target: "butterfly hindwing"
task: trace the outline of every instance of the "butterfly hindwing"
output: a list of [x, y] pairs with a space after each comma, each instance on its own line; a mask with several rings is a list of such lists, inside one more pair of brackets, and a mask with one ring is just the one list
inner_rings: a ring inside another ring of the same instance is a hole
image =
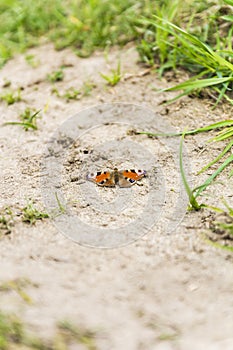
[[139, 180], [146, 175], [146, 171], [142, 170], [137, 170], [132, 169], [128, 170], [125, 170], [119, 171], [119, 183], [118, 181], [119, 187], [130, 187], [136, 183]]
[[99, 172], [88, 174], [87, 176], [87, 180], [91, 181], [95, 183], [100, 186], [112, 187], [116, 187], [115, 186], [114, 178], [112, 173], [107, 171], [102, 172], [98, 171]]

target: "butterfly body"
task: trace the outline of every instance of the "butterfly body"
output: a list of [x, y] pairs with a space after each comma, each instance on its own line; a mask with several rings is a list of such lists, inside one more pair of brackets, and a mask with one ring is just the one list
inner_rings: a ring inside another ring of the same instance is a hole
[[130, 187], [135, 184], [135, 183], [146, 175], [146, 171], [144, 170], [133, 170], [135, 169], [127, 170], [120, 170], [120, 171], [116, 168], [111, 172], [107, 171], [101, 172], [99, 171], [95, 173], [92, 173], [87, 175], [87, 180], [91, 181], [95, 183], [100, 186], [107, 187], [114, 187], [117, 185], [124, 188], [126, 187]]

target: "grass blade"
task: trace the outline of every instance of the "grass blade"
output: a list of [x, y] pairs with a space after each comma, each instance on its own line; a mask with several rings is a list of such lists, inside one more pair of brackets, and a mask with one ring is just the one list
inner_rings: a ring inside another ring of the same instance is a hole
[[183, 144], [185, 135], [184, 132], [181, 138], [180, 145], [179, 156], [180, 170], [183, 183], [187, 194], [188, 194], [189, 200], [189, 206], [191, 210], [199, 210], [202, 206], [203, 205], [199, 205], [190, 187], [186, 178], [186, 177], [183, 165], [183, 155], [182, 157], [183, 151]]
[[233, 162], [233, 154], [227, 158], [219, 167], [203, 184], [197, 187], [193, 190], [193, 193], [195, 193], [195, 198], [199, 196], [213, 181], [219, 174], [220, 173], [232, 162]]
[[189, 89], [191, 90], [189, 92], [194, 89], [199, 89], [210, 86], [217, 85], [227, 82], [233, 81], [233, 79], [230, 75], [230, 77], [225, 77], [221, 78], [217, 77], [210, 78], [198, 80], [189, 79], [188, 81], [182, 83], [172, 87], [163, 89], [162, 88], [161, 92], [173, 91]]
[[204, 172], [205, 171], [217, 162], [230, 150], [233, 145], [233, 141], [231, 141], [218, 156], [213, 160], [201, 169], [197, 174], [199, 175], [199, 174]]
[[38, 129], [37, 126], [31, 123], [17, 122], [5, 122], [3, 125], [3, 126], [8, 125], [16, 125], [23, 126], [25, 128], [30, 128], [36, 130]]
[[[203, 132], [212, 131], [210, 130], [218, 129], [224, 127], [233, 125], [233, 120], [224, 120], [226, 121], [222, 121], [215, 123], [211, 124], [207, 126], [191, 130], [185, 131], [185, 135], [191, 135]], [[161, 133], [155, 133], [147, 132], [143, 131], [145, 132], [137, 132], [137, 134], [145, 134], [149, 136], [168, 136], [166, 137], [175, 136], [179, 136], [183, 135], [184, 132], [170, 133], [171, 134]], [[212, 141], [217, 141], [216, 138], [213, 138]]]
[[225, 128], [225, 129], [220, 131], [215, 137], [209, 140], [210, 143], [212, 141], [217, 142], [222, 141], [228, 138], [231, 138], [233, 135], [233, 127], [228, 127], [230, 128]]

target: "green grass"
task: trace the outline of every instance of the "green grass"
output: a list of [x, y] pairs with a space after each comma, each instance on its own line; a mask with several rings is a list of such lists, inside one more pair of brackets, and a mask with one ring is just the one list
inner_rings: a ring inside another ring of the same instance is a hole
[[43, 0], [39, 1], [31, 0], [33, 1], [13, 0], [10, 1], [6, 0], [2, 0], [0, 6], [0, 67], [17, 52], [22, 52], [28, 48], [39, 44], [40, 40], [40, 36], [50, 32], [52, 28], [55, 28], [59, 26], [59, 21], [63, 18], [65, 7], [65, 3], [62, 7], [62, 1], [56, 0], [49, 1]]
[[[210, 185], [211, 185], [218, 175], [226, 168], [230, 166], [233, 162], [233, 154], [232, 156], [231, 151], [233, 144], [233, 120], [225, 120], [215, 123], [199, 128], [171, 134], [153, 133], [146, 131], [139, 131], [135, 134], [145, 134], [149, 137], [155, 136], [156, 137], [167, 137], [182, 136], [182, 140], [180, 148], [180, 168], [181, 174], [185, 188], [190, 200], [190, 206], [194, 209], [199, 209], [197, 203], [195, 203], [195, 199]], [[210, 138], [208, 142], [209, 148], [211, 142], [224, 142], [224, 146], [223, 150], [219, 154], [219, 155], [202, 168], [198, 173], [199, 174], [211, 169], [212, 166], [219, 163], [218, 169], [210, 175], [205, 182], [195, 188], [191, 190], [188, 185], [188, 184], [183, 167], [182, 156], [182, 150], [184, 137], [189, 135], [193, 135], [205, 132], [209, 132], [214, 131], [216, 132], [215, 136]], [[230, 178], [233, 174], [233, 172], [231, 169], [229, 175]], [[225, 142], [226, 141], [229, 143], [225, 144]]]
[[68, 46], [72, 46], [76, 48], [76, 53], [83, 57], [87, 57], [97, 48], [105, 48], [117, 44], [122, 45], [136, 38], [140, 35], [135, 28], [134, 24], [139, 15], [145, 14], [145, 15], [149, 14], [152, 8], [155, 8], [156, 4], [152, 1], [144, 1], [140, 2], [133, 0], [118, 0], [114, 1], [108, 0], [103, 1], [93, 0], [81, 0], [77, 1], [70, 1], [62, 18], [61, 23], [61, 28], [54, 33], [52, 37], [55, 42], [56, 47], [60, 49]]
[[64, 78], [64, 72], [62, 68], [61, 66], [61, 68], [47, 75], [48, 82], [49, 81], [53, 83], [60, 81], [62, 81]]
[[7, 281], [5, 282], [0, 285], [0, 292], [8, 292], [13, 290], [14, 291], [20, 296], [23, 301], [29, 304], [33, 303], [29, 295], [25, 292], [25, 288], [29, 287], [27, 286], [32, 286], [33, 284], [31, 281], [25, 278], [18, 278], [13, 280]]
[[[0, 67], [4, 65], [16, 52], [24, 52], [27, 48], [32, 47], [47, 41], [54, 41], [56, 49], [62, 49], [66, 47], [73, 47], [78, 56], [87, 57], [97, 48], [105, 48], [114, 45], [123, 45], [130, 41], [137, 39], [141, 36], [141, 30], [135, 24], [140, 15], [150, 16], [153, 12], [157, 5], [153, 0], [144, 0], [140, 2], [133, 0], [106, 0], [102, 1], [94, 0], [42, 0], [38, 1], [34, 0], [10, 0], [2, 0], [0, 6]], [[28, 58], [29, 63], [34, 61]]]
[[68, 101], [71, 100], [79, 100], [81, 97], [81, 90], [79, 90], [73, 87], [69, 87], [71, 88], [66, 89], [65, 93], [61, 96], [64, 98]]
[[66, 207], [59, 198], [57, 192], [55, 192], [55, 197], [57, 202], [58, 208], [58, 210], [55, 210], [54, 214], [53, 212], [53, 217], [55, 217], [66, 213], [67, 209]]
[[[204, 183], [192, 190], [194, 194], [195, 192], [195, 197], [198, 197], [208, 186], [212, 184], [215, 179], [223, 170], [231, 165], [233, 161], [233, 155], [231, 154], [231, 150], [233, 143], [232, 139], [233, 135], [233, 120], [226, 120], [221, 122], [215, 123], [202, 128], [197, 129], [189, 132], [190, 134], [193, 133], [206, 132], [212, 130], [219, 130], [215, 136], [209, 139], [209, 142], [221, 142], [227, 140], [228, 142], [226, 146], [224, 142], [224, 149], [216, 158], [211, 161], [201, 169], [198, 173], [199, 174], [207, 170], [211, 169], [212, 166], [219, 163], [217, 170], [212, 173], [207, 179]], [[232, 175], [232, 170], [229, 171], [229, 177], [233, 176]]]
[[217, 213], [213, 220], [213, 214], [210, 224], [210, 231], [203, 233], [202, 236], [205, 241], [217, 248], [219, 248], [233, 252], [233, 208], [229, 206], [227, 202], [223, 199], [223, 203], [226, 209], [225, 210], [218, 208], [213, 208], [211, 211]]
[[[233, 85], [233, 67], [232, 36], [233, 32], [232, 21], [232, 16], [223, 16], [221, 10], [224, 5], [224, 1], [220, 2], [219, 6], [211, 6], [209, 2], [209, 7], [202, 9], [202, 13], [198, 13], [198, 4], [196, 7], [192, 17], [189, 13], [190, 20], [186, 23], [186, 18], [179, 20], [179, 15], [176, 19], [178, 1], [173, 2], [173, 6], [169, 6], [170, 2], [164, 1], [167, 5], [166, 12], [164, 16], [165, 11], [159, 11], [150, 18], [145, 18], [140, 21], [145, 26], [145, 31], [149, 28], [153, 35], [153, 40], [144, 40], [139, 48], [141, 54], [141, 58], [148, 57], [148, 63], [153, 64], [158, 63], [161, 75], [167, 69], [176, 69], [179, 67], [190, 72], [191, 78], [184, 82], [161, 91], [183, 91], [169, 102], [171, 102], [183, 96], [194, 92], [198, 94], [204, 88], [211, 88], [213, 91], [212, 95], [215, 100], [214, 107], [224, 98], [233, 105], [230, 95]], [[203, 18], [208, 9], [209, 16], [202, 21], [202, 30], [198, 32], [197, 16]], [[203, 4], [207, 5], [209, 1], [204, 1]], [[179, 22], [180, 26], [172, 22]], [[227, 12], [231, 12], [230, 7]], [[206, 28], [206, 32], [202, 31]]]
[[154, 14], [162, 19], [157, 22], [161, 24], [163, 23], [165, 28], [160, 27], [158, 25], [155, 32], [154, 28], [150, 21], [152, 19], [147, 17], [147, 19], [141, 20], [138, 22], [144, 24], [143, 37], [138, 45], [138, 50], [141, 60], [148, 65], [153, 66], [158, 62], [160, 66], [159, 70], [160, 74], [166, 69], [175, 68], [176, 64], [176, 58], [174, 54], [173, 57], [170, 53], [170, 47], [168, 48], [167, 42], [169, 39], [169, 35], [168, 26], [163, 22], [162, 18], [169, 21], [173, 21], [175, 18], [177, 22], [181, 18], [184, 11], [185, 6], [184, 1], [179, 0], [169, 1], [166, 0], [157, 2], [156, 10], [151, 13], [152, 17]]
[[191, 189], [188, 182], [183, 164], [183, 143], [185, 135], [185, 132], [182, 136], [180, 144], [179, 157], [180, 171], [183, 183], [187, 194], [189, 199], [189, 208], [187, 209], [194, 210], [200, 210], [202, 207], [203, 206], [198, 203], [194, 194], [194, 190]]
[[[232, 63], [233, 57], [231, 40], [233, 31], [231, 9], [227, 4], [231, 4], [231, 1], [198, 1], [194, 2], [177, 0], [171, 2], [167, 0], [144, 0], [140, 2], [133, 0], [100, 1], [94, 0], [65, 0], [33, 1], [14, 0], [10, 2], [3, 0], [0, 5], [0, 66], [4, 64], [14, 53], [23, 51], [44, 41], [53, 40], [57, 48], [73, 47], [77, 54], [84, 57], [88, 56], [97, 48], [106, 48], [113, 45], [123, 45], [132, 40], [138, 40], [138, 50], [143, 61], [150, 65], [159, 64], [158, 69], [161, 75], [165, 70], [181, 67], [196, 75], [190, 81], [172, 87], [166, 90], [182, 90], [181, 96], [194, 91], [198, 93], [203, 87], [211, 87], [215, 91], [216, 105], [223, 97], [232, 102], [228, 92], [232, 87], [233, 74]], [[115, 85], [120, 79], [119, 69], [116, 69], [112, 76], [104, 75], [110, 85]], [[59, 70], [49, 76], [50, 81], [56, 82], [63, 79], [63, 71]], [[30, 55], [26, 58], [30, 65], [35, 65], [35, 60]]]
[[[233, 209], [224, 200], [224, 204], [227, 210], [223, 210], [217, 207], [212, 207], [205, 203], [199, 203], [197, 199], [210, 186], [221, 172], [230, 166], [233, 162], [233, 155], [231, 151], [233, 144], [233, 120], [225, 120], [220, 122], [211, 124], [203, 127], [192, 130], [188, 130], [172, 134], [159, 134], [148, 132], [136, 132], [136, 134], [147, 134], [150, 138], [151, 136], [170, 137], [181, 136], [179, 156], [180, 162], [180, 172], [185, 189], [189, 199], [189, 204], [188, 209], [197, 211], [203, 208], [207, 208], [213, 212], [223, 213], [224, 215], [220, 221], [214, 221], [210, 229], [215, 233], [219, 234], [213, 238], [211, 234], [203, 234], [203, 239], [209, 244], [213, 245], [214, 247], [224, 249], [233, 252]], [[183, 163], [183, 144], [186, 137], [204, 132], [215, 132], [215, 135], [211, 137], [207, 143], [209, 148], [212, 142], [217, 142], [224, 143], [224, 147], [217, 157], [210, 162], [199, 171], [198, 174], [207, 171], [211, 171], [213, 165], [218, 164], [217, 170], [213, 171], [202, 184], [193, 189], [189, 184], [189, 180], [187, 177]], [[228, 175], [230, 178], [233, 174], [231, 167]]]
[[169, 342], [176, 340], [177, 338], [177, 334], [169, 333], [164, 333], [160, 334], [157, 338], [159, 341], [171, 341]]
[[[194, 2], [177, 0], [171, 2], [167, 0], [160, 1], [144, 0], [140, 2], [133, 0], [107, 0], [99, 2], [95, 0], [75, 0], [23, 1], [12, 0], [10, 2], [3, 0], [0, 5], [0, 67], [15, 53], [24, 51], [29, 47], [37, 45], [41, 42], [53, 40], [57, 49], [72, 47], [78, 55], [85, 57], [90, 55], [96, 48], [106, 48], [113, 45], [123, 45], [132, 40], [138, 40], [138, 49], [141, 59], [149, 65], [159, 65], [158, 71], [162, 74], [166, 70], [181, 67], [195, 74], [189, 81], [170, 88], [166, 90], [182, 90], [181, 96], [194, 91], [198, 93], [204, 87], [211, 87], [215, 91], [216, 105], [223, 97], [232, 103], [229, 91], [232, 87], [233, 74], [232, 63], [233, 58], [231, 38], [233, 34], [231, 8], [225, 4], [231, 4], [231, 1], [198, 1]], [[103, 75], [110, 85], [115, 85], [120, 79], [119, 67], [110, 75]], [[53, 82], [62, 80], [64, 75], [62, 69], [49, 75], [48, 79]], [[34, 58], [29, 55], [27, 61], [32, 65], [36, 64]]]
[[93, 82], [87, 81], [88, 82], [84, 82], [82, 86], [78, 89], [74, 87], [67, 88], [64, 92], [65, 93], [60, 93], [57, 87], [53, 87], [51, 91], [54, 94], [58, 97], [66, 99], [67, 102], [71, 100], [79, 100], [86, 96], [88, 96], [90, 95], [92, 91], [96, 86]]
[[14, 227], [14, 222], [13, 213], [11, 209], [12, 208], [6, 207], [0, 211], [0, 236], [10, 234], [12, 231], [13, 225]]
[[113, 86], [117, 85], [120, 82], [121, 78], [121, 65], [119, 60], [117, 67], [115, 68], [117, 69], [111, 69], [111, 73], [107, 75], [107, 74], [100, 73], [101, 77], [105, 80], [106, 80], [108, 85]]
[[227, 220], [223, 222], [224, 221], [215, 221], [214, 224], [216, 228], [225, 233], [226, 231], [231, 237], [233, 243], [233, 215], [232, 208], [229, 208], [228, 206], [227, 211], [225, 214], [227, 218]]
[[4, 123], [3, 125], [15, 125], [22, 126], [25, 131], [28, 131], [29, 129], [36, 130], [38, 129], [37, 124], [37, 118], [41, 117], [39, 116], [40, 110], [35, 111], [28, 107], [19, 115], [20, 122], [14, 121]]
[[42, 350], [69, 350], [71, 345], [73, 347], [81, 345], [82, 348], [88, 350], [99, 350], [95, 344], [96, 332], [87, 329], [82, 327], [78, 327], [70, 322], [63, 321], [58, 324], [56, 328], [56, 333], [54, 337], [46, 340], [44, 340], [35, 335], [31, 333], [27, 332], [26, 328], [23, 322], [16, 315], [8, 314], [0, 311], [0, 350], [20, 349], [29, 350], [29, 349]]
[[36, 55], [30, 54], [26, 54], [25, 57], [25, 59], [28, 64], [29, 65], [34, 68], [38, 67], [40, 65], [40, 61], [34, 56]]
[[81, 344], [88, 350], [97, 350], [95, 343], [96, 332], [88, 330], [89, 329], [80, 328], [69, 322], [65, 321], [58, 323], [58, 328], [60, 332], [60, 344], [69, 343], [73, 341], [74, 341]]
[[0, 97], [0, 101], [4, 101], [8, 104], [7, 105], [15, 104], [13, 103], [20, 102], [22, 100], [21, 95], [21, 91], [22, 90], [18, 89], [15, 91], [7, 91], [1, 94]]
[[33, 225], [35, 224], [37, 220], [41, 220], [49, 218], [49, 216], [46, 212], [38, 210], [35, 206], [34, 201], [30, 200], [29, 200], [26, 205], [22, 208], [16, 208], [19, 210], [16, 215], [16, 213], [14, 209], [9, 207], [6, 207], [0, 210], [0, 238], [5, 235], [11, 234], [13, 230], [16, 223], [20, 221]]
[[32, 201], [28, 201], [27, 205], [22, 209], [22, 221], [30, 224], [31, 225], [35, 224], [37, 220], [41, 220], [44, 219], [49, 218], [49, 215], [45, 212], [39, 210], [35, 207], [33, 202]]
[[[203, 184], [193, 189], [190, 188], [183, 164], [183, 158], [182, 153], [185, 134], [184, 132], [181, 139], [180, 148], [180, 170], [183, 183], [187, 194], [189, 198], [189, 205], [188, 209], [197, 211], [203, 208], [207, 208], [212, 211], [212, 214], [210, 224], [210, 229], [208, 233], [203, 233], [202, 236], [205, 241], [210, 244], [217, 248], [224, 249], [233, 252], [233, 208], [224, 200], [223, 200], [226, 210], [216, 207], [210, 206], [206, 204], [200, 204], [197, 202], [197, 198], [208, 186], [212, 184], [214, 180], [223, 170], [228, 165], [233, 162], [233, 156], [232, 154], [220, 165], [216, 171], [212, 173]], [[210, 163], [204, 168], [200, 171], [204, 171], [220, 160], [223, 155], [231, 149], [233, 142], [231, 141], [225, 149], [216, 159]], [[221, 217], [220, 220], [213, 220], [213, 212], [221, 213]], [[232, 175], [232, 170], [229, 174]], [[216, 140], [216, 137], [212, 139]]]
[[10, 344], [18, 344], [22, 342], [24, 334], [23, 333], [23, 328], [22, 324], [16, 316], [10, 315], [10, 316], [5, 314], [0, 311], [0, 349], [3, 350], [8, 350]]

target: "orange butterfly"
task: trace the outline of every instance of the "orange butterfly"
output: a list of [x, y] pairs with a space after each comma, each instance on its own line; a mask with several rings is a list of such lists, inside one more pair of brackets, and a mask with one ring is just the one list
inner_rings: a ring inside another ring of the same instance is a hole
[[116, 167], [113, 172], [105, 171], [103, 172], [99, 171], [95, 173], [88, 174], [86, 179], [95, 183], [100, 186], [111, 187], [115, 187], [116, 184], [120, 187], [125, 188], [130, 187], [136, 183], [139, 180], [146, 176], [146, 171], [144, 170], [133, 170], [135, 169], [127, 170], [123, 170], [119, 171]]

